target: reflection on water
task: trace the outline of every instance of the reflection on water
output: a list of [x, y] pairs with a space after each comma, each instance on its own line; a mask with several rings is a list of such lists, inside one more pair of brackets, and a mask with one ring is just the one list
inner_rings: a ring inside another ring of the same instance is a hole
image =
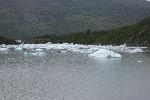
[[7, 53], [0, 53], [0, 100], [149, 100], [150, 96], [150, 53], [138, 53], [132, 54], [126, 53], [122, 54], [124, 58], [103, 58], [97, 59], [88, 57], [88, 55], [84, 54], [68, 52], [67, 53], [53, 52], [49, 52], [47, 51], [45, 56], [24, 55], [23, 51], [14, 52], [12, 51]]

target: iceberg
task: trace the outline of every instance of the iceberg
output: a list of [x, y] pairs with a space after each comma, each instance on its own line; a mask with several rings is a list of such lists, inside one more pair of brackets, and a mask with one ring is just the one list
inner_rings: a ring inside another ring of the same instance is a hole
[[[107, 51], [107, 50], [115, 53], [116, 52], [123, 52], [132, 53], [145, 52], [141, 49], [143, 49], [143, 47], [127, 47], [126, 44], [118, 46], [106, 45], [107, 46], [103, 45], [90, 45], [76, 44], [70, 43], [72, 44], [66, 43], [61, 43], [63, 44], [56, 43], [58, 44], [52, 44], [50, 41], [49, 43], [43, 44], [28, 44], [12, 45], [0, 45], [0, 51], [4, 51], [13, 50], [15, 49], [16, 51], [23, 50], [30, 50], [36, 52], [42, 52], [47, 51], [58, 50], [62, 53], [69, 52], [67, 51], [76, 52], [90, 54], [95, 53], [97, 51], [103, 50]], [[110, 54], [108, 55], [113, 57], [115, 55], [110, 55]], [[39, 55], [37, 54], [32, 54], [35, 55]], [[105, 56], [107, 55], [102, 55]]]
[[91, 54], [88, 55], [91, 57], [95, 57], [99, 58], [103, 57], [112, 58], [118, 58], [123, 57], [121, 55], [112, 51], [105, 49], [99, 49], [99, 50]]

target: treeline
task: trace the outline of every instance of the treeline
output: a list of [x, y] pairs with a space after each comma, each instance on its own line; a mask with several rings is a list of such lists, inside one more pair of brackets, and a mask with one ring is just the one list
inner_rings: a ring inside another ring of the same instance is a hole
[[13, 39], [11, 39], [0, 36], [0, 45], [3, 44], [8, 44], [6, 45], [11, 44], [16, 44], [16, 41]]
[[61, 35], [48, 35], [35, 37], [28, 39], [25, 40], [26, 43], [45, 43], [49, 42], [56, 43], [65, 43], [65, 42], [69, 43], [86, 44], [94, 44], [111, 45], [117, 45], [126, 44], [132, 46], [150, 46], [150, 17], [147, 18], [139, 22], [132, 25], [127, 26], [116, 29], [105, 31], [98, 31], [92, 32], [90, 29], [85, 32], [81, 32], [69, 34]]

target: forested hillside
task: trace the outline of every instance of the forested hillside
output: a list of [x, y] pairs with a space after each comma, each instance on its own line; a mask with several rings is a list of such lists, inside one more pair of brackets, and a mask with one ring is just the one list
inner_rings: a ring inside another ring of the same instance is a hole
[[16, 44], [15, 40], [6, 38], [1, 36], [0, 37], [0, 44]]
[[76, 32], [85, 31], [90, 28], [92, 30], [106, 30], [115, 28], [132, 23], [146, 16], [150, 15], [150, 2], [149, 2], [145, 0], [0, 0], [0, 35], [8, 37], [18, 38], [22, 38], [41, 35], [46, 34], [63, 34]]
[[63, 43], [65, 42], [70, 43], [87, 44], [96, 44], [113, 45], [117, 45], [126, 44], [132, 46], [150, 46], [150, 17], [148, 17], [141, 21], [132, 25], [127, 26], [119, 28], [106, 31], [96, 31], [94, 32], [90, 30], [90, 29], [85, 32], [75, 33], [67, 35], [60, 35], [62, 36], [56, 35], [48, 35], [31, 38], [26, 40], [27, 43], [45, 43], [49, 42], [56, 43]]

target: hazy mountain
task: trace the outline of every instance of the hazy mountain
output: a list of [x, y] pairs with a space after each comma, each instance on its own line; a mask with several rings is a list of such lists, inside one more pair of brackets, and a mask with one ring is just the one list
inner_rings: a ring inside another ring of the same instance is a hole
[[5, 36], [21, 38], [19, 37], [25, 37], [37, 35], [42, 34], [57, 34], [70, 33], [75, 32], [84, 31], [90, 28], [90, 29], [95, 30], [108, 29], [118, 27], [133, 22], [146, 16], [150, 15], [150, 2], [149, 2], [145, 0], [0, 0], [0, 34]]

